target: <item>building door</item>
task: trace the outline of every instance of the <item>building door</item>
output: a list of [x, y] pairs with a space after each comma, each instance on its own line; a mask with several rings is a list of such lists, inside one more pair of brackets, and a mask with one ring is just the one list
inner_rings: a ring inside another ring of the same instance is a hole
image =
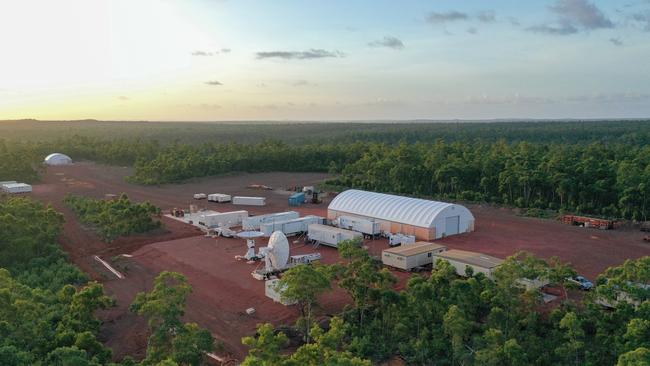
[[447, 236], [454, 235], [459, 233], [459, 216], [454, 216], [450, 217], [447, 217], [445, 223], [445, 235]]

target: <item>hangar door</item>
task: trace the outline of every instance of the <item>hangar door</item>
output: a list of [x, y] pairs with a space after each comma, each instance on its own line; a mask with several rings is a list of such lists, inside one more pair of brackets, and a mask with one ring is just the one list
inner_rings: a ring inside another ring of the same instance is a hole
[[454, 216], [450, 217], [446, 217], [445, 222], [445, 234], [446, 236], [458, 234], [459, 232], [459, 222], [460, 217], [458, 216]]

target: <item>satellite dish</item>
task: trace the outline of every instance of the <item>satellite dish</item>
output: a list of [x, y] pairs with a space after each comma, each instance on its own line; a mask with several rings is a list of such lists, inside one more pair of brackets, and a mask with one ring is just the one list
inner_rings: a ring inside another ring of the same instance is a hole
[[268, 243], [266, 256], [267, 260], [266, 265], [268, 270], [278, 269], [282, 269], [287, 265], [289, 257], [290, 250], [289, 243], [284, 233], [280, 231], [275, 231], [271, 236]]

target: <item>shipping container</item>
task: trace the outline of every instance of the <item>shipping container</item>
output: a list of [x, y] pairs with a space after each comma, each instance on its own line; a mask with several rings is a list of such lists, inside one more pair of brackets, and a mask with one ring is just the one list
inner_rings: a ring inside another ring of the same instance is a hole
[[208, 201], [221, 203], [230, 202], [231, 200], [231, 195], [223, 194], [219, 193], [215, 193], [213, 194], [209, 194], [208, 197]]
[[354, 231], [318, 224], [311, 224], [308, 228], [308, 239], [317, 243], [334, 247], [338, 247], [339, 243], [346, 240], [359, 239], [363, 239], [363, 234]]
[[270, 236], [274, 231], [281, 231], [287, 236], [309, 231], [308, 230], [309, 225], [314, 224], [323, 224], [325, 220], [323, 217], [309, 215], [304, 217], [286, 221], [277, 221], [260, 225], [260, 229], [266, 236]]
[[242, 221], [242, 228], [245, 230], [259, 230], [261, 225], [267, 223], [271, 223], [291, 220], [299, 218], [299, 213], [294, 211], [288, 211], [286, 212], [274, 213], [262, 215], [250, 216]]
[[236, 196], [232, 197], [232, 203], [236, 205], [242, 205], [261, 206], [265, 206], [266, 204], [266, 198], [264, 197], [253, 197], [239, 196]]
[[217, 227], [221, 226], [228, 227], [241, 226], [243, 219], [248, 218], [248, 212], [244, 210], [236, 211], [220, 213], [214, 213], [203, 215], [201, 215], [200, 219], [199, 224], [209, 228], [212, 227]]
[[6, 183], [1, 186], [3, 192], [11, 194], [27, 193], [32, 192], [32, 186], [28, 184], [22, 183]]
[[355, 217], [351, 216], [339, 216], [335, 221], [337, 227], [354, 231], [360, 232], [366, 235], [373, 236], [379, 235], [381, 232], [380, 225], [381, 224], [372, 219]]
[[303, 192], [299, 192], [291, 195], [288, 200], [289, 206], [299, 206], [305, 203], [305, 193]]

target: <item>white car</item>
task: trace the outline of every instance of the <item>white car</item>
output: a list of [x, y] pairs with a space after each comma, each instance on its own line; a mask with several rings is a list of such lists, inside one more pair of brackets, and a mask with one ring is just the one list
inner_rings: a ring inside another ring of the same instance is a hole
[[196, 193], [198, 194], [194, 194], [193, 197], [194, 199], [199, 200], [206, 199], [207, 197], [208, 196], [204, 193]]

